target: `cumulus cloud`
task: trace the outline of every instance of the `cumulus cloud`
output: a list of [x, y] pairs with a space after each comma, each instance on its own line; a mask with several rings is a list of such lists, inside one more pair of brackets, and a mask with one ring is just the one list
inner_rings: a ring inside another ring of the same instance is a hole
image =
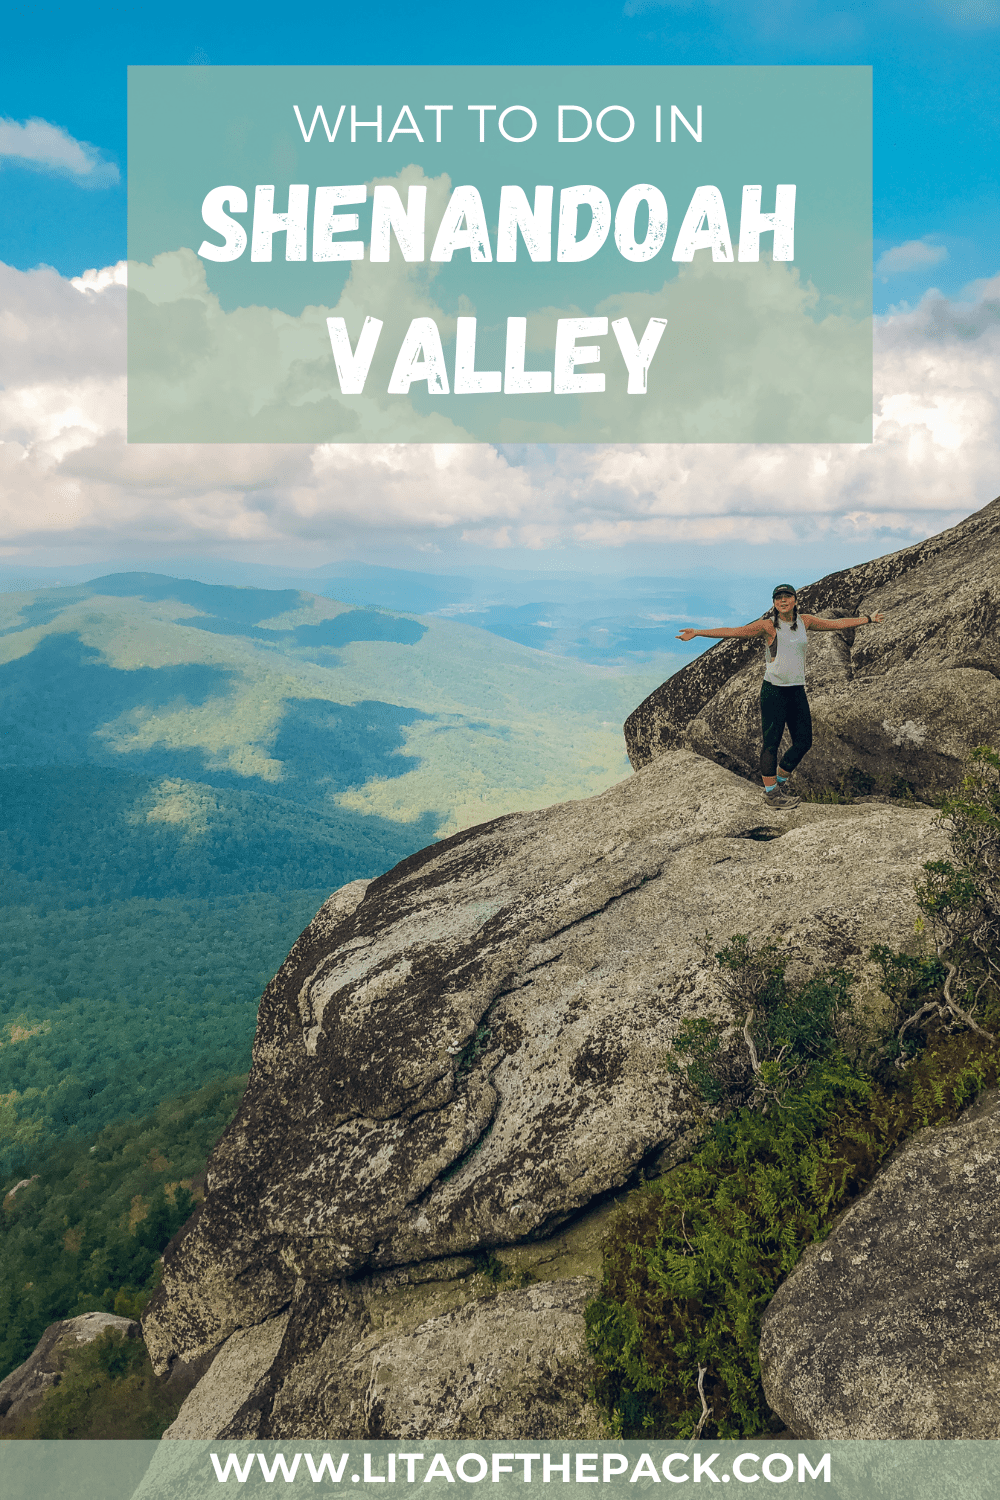
[[22, 123], [6, 118], [0, 120], [0, 163], [15, 164], [70, 177], [82, 186], [105, 189], [118, 183], [121, 177], [117, 165], [105, 158], [97, 147], [77, 140], [62, 127], [37, 118]]
[[885, 283], [891, 276], [926, 269], [947, 259], [948, 255], [947, 247], [930, 244], [923, 240], [910, 240], [883, 253], [876, 264], [875, 271]]
[[119, 261], [112, 267], [89, 269], [80, 276], [71, 279], [71, 284], [78, 292], [101, 292], [111, 287], [127, 287], [127, 261]]
[[487, 445], [127, 444], [125, 440], [125, 292], [119, 275], [94, 271], [72, 283], [49, 270], [24, 273], [0, 267], [0, 517], [9, 556], [57, 546], [64, 557], [69, 549], [207, 551], [308, 564], [330, 554], [380, 545], [423, 551], [478, 546], [544, 550], [569, 545], [602, 552], [629, 544], [870, 540], [877, 551], [931, 534], [993, 499], [1000, 487], [1000, 277], [973, 285], [962, 302], [931, 293], [916, 308], [875, 321], [875, 443], [863, 444], [659, 444], [502, 448]]

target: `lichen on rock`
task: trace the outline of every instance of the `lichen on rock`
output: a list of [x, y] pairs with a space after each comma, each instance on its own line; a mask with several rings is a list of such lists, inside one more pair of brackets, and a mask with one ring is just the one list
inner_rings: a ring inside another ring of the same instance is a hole
[[[178, 1420], [177, 1436], [362, 1436], [393, 1425], [401, 1376], [421, 1347], [460, 1350], [494, 1314], [470, 1301], [503, 1295], [515, 1311], [540, 1306], [534, 1361], [564, 1372], [562, 1318], [582, 1319], [567, 1282], [598, 1270], [526, 1264], [529, 1247], [553, 1246], [642, 1170], [659, 1172], [689, 1151], [698, 1131], [665, 1056], [685, 1018], [709, 1014], [731, 1019], [705, 939], [763, 930], [785, 944], [793, 965], [839, 964], [864, 974], [868, 949], [914, 927], [914, 873], [944, 847], [930, 808], [803, 805], [792, 814], [771, 815], [758, 788], [701, 757], [681, 750], [592, 799], [496, 820], [426, 849], [378, 880], [336, 893], [301, 937], [262, 999], [251, 1076], [242, 1106], [209, 1162], [207, 1199], [164, 1255], [164, 1279], [143, 1320], [155, 1368], [223, 1349]], [[582, 1359], [544, 1431], [579, 1432], [587, 1366]], [[482, 1255], [500, 1255], [532, 1278], [526, 1288], [489, 1286], [475, 1267]], [[267, 1370], [228, 1375], [241, 1341], [270, 1351]], [[432, 1380], [422, 1400], [427, 1422], [439, 1422]], [[499, 1364], [485, 1384], [515, 1391]], [[480, 1411], [472, 1385], [464, 1411]]]
[[1000, 1274], [996, 1252], [1000, 1199], [1000, 1096], [993, 1090], [951, 1125], [923, 1130], [886, 1164], [868, 1190], [844, 1212], [828, 1238], [808, 1248], [763, 1315], [760, 1351], [762, 1379], [769, 1404], [801, 1439], [996, 1439], [1000, 1431]]

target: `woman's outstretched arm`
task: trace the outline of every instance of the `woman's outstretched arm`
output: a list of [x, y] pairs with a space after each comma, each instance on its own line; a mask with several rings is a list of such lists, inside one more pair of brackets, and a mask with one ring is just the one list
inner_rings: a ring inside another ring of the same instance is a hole
[[739, 637], [751, 637], [759, 634], [773, 633], [773, 628], [770, 619], [765, 617], [739, 627], [720, 627], [704, 629], [685, 628], [679, 632], [676, 638], [682, 641], [689, 641], [696, 637], [724, 638]]
[[880, 624], [883, 620], [883, 612], [876, 612], [870, 615], [832, 620], [826, 619], [816, 616], [801, 614], [800, 618], [804, 621], [807, 629], [824, 630], [842, 630], [860, 627], [870, 624]]

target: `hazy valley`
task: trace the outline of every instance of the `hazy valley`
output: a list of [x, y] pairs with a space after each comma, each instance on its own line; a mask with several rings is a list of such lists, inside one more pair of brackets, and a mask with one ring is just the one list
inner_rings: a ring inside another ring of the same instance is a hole
[[85, 1134], [215, 1078], [246, 1069], [258, 995], [288, 947], [329, 891], [354, 878], [375, 876], [439, 836], [508, 811], [593, 794], [628, 773], [619, 725], [648, 679], [618, 676], [512, 643], [459, 623], [351, 608], [294, 590], [252, 590], [133, 573], [74, 587], [0, 596], [0, 703], [4, 791], [1, 829], [6, 915], [0, 990], [0, 1080], [4, 1125], [0, 1171], [28, 1170], [32, 1150], [49, 1138]]

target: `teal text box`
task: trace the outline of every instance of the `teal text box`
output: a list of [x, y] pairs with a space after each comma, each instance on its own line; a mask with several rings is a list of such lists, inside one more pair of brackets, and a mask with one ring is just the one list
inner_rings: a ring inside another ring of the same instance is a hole
[[129, 70], [129, 440], [179, 442], [870, 442], [872, 433], [871, 260], [871, 73], [863, 67], [351, 67], [140, 67]]

